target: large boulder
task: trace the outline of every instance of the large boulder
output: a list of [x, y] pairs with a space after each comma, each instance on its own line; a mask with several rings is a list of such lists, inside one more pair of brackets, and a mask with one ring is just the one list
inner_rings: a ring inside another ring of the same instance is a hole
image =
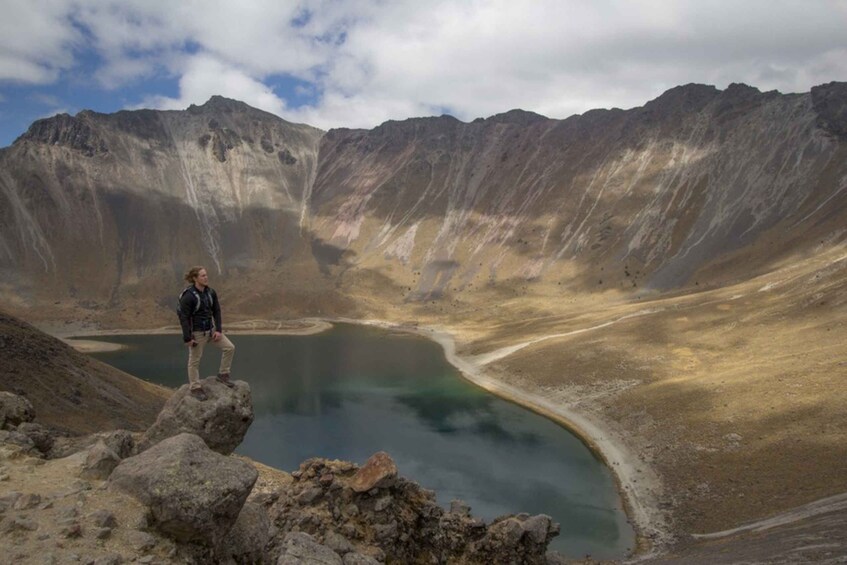
[[24, 422], [19, 424], [16, 431], [28, 437], [33, 443], [36, 449], [43, 454], [49, 453], [53, 446], [55, 438], [53, 432], [47, 428], [39, 424], [32, 422]]
[[266, 547], [270, 539], [272, 526], [267, 513], [263, 507], [256, 503], [248, 501], [244, 505], [233, 527], [228, 534], [223, 546], [226, 553], [235, 563], [262, 563], [266, 561], [265, 557]]
[[224, 455], [230, 454], [242, 441], [254, 418], [250, 386], [244, 381], [233, 381], [234, 387], [230, 388], [221, 383], [213, 376], [200, 381], [209, 399], [202, 401], [190, 394], [189, 386], [185, 385], [176, 391], [167, 402], [154, 423], [142, 437], [137, 446], [139, 452], [143, 451], [167, 438], [183, 433], [189, 433], [201, 437], [209, 448]]
[[149, 507], [154, 527], [178, 541], [199, 541], [215, 547], [233, 527], [258, 476], [257, 469], [242, 460], [221, 455], [210, 450], [201, 438], [195, 435], [184, 433], [162, 441], [140, 454], [123, 460], [114, 470], [109, 479], [110, 486], [130, 494]]
[[4, 391], [0, 391], [0, 429], [8, 429], [13, 426], [17, 426], [26, 422], [32, 422], [35, 417], [35, 412], [31, 403], [24, 397]]

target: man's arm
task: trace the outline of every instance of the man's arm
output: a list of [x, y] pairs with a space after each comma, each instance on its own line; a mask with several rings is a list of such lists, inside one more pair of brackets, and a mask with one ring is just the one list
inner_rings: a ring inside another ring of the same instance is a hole
[[195, 305], [195, 298], [192, 292], [185, 292], [180, 299], [179, 307], [177, 311], [183, 335], [183, 339], [185, 343], [192, 341], [192, 333], [191, 320], [188, 312], [193, 312]]

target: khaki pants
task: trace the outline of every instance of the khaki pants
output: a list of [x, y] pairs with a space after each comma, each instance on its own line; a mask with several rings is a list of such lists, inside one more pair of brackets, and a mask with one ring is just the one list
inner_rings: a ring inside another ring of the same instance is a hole
[[197, 345], [189, 348], [188, 375], [190, 386], [193, 389], [201, 387], [199, 380], [199, 366], [205, 345], [208, 343], [222, 350], [222, 353], [219, 374], [230, 373], [231, 365], [234, 354], [235, 347], [231, 342], [224, 334], [220, 334], [220, 339], [217, 341], [212, 341], [212, 332], [204, 332], [202, 333], [194, 333], [193, 337]]

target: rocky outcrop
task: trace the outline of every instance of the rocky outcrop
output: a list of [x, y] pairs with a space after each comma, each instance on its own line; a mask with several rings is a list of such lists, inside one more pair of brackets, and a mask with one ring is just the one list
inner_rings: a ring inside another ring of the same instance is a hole
[[202, 380], [203, 387], [208, 396], [207, 400], [201, 401], [190, 394], [189, 385], [184, 385], [171, 396], [158, 416], [154, 424], [144, 433], [137, 446], [139, 452], [148, 449], [165, 439], [184, 433], [194, 434], [202, 438], [209, 448], [224, 455], [230, 454], [242, 441], [254, 418], [250, 388], [245, 381], [233, 381], [234, 388], [229, 388], [212, 377]]
[[0, 391], [0, 429], [9, 429], [17, 426], [23, 423], [32, 422], [35, 417], [35, 412], [30, 402], [24, 397], [7, 392]]
[[[380, 453], [361, 469], [352, 463], [314, 459], [304, 462], [293, 475], [295, 481], [290, 488], [278, 492], [277, 500], [268, 504], [270, 515], [280, 532], [295, 531], [308, 533], [312, 538], [299, 538], [295, 545], [313, 548], [316, 543], [333, 550], [340, 556], [353, 562], [370, 559], [396, 563], [429, 562], [486, 563], [545, 563], [547, 545], [560, 529], [549, 517], [523, 514], [499, 518], [489, 525], [471, 516], [468, 507], [457, 503], [447, 513], [435, 502], [435, 494], [394, 473], [373, 473], [376, 468], [391, 469], [394, 464], [386, 453]], [[370, 488], [362, 492], [353, 487], [362, 485], [362, 476], [392, 476], [388, 481], [370, 481]], [[284, 556], [288, 550], [283, 542], [280, 554]]]
[[156, 528], [179, 541], [198, 540], [215, 547], [233, 527], [258, 476], [254, 467], [240, 460], [220, 455], [209, 449], [200, 437], [185, 433], [164, 440], [138, 455], [124, 460], [115, 468], [109, 479], [110, 486], [135, 497], [149, 507]]
[[33, 422], [35, 418], [35, 411], [29, 400], [22, 396], [7, 392], [0, 391], [0, 445], [6, 444], [14, 451], [23, 453], [40, 458], [46, 457], [50, 453], [55, 441], [55, 433], [39, 423]]
[[812, 104], [818, 115], [818, 122], [821, 127], [836, 136], [843, 141], [847, 141], [847, 82], [832, 82], [827, 84], [816, 86], [811, 89]]

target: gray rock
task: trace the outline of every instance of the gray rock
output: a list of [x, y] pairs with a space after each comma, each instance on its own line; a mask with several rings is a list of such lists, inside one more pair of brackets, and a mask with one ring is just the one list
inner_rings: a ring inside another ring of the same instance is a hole
[[378, 540], [383, 542], [395, 539], [397, 536], [398, 530], [398, 526], [396, 522], [393, 521], [388, 524], [378, 524], [374, 525], [375, 538]]
[[98, 434], [99, 438], [114, 452], [122, 459], [130, 456], [134, 454], [135, 445], [135, 441], [131, 433], [126, 430], [115, 430], [107, 433]]
[[24, 422], [17, 426], [17, 431], [28, 437], [33, 443], [36, 449], [43, 454], [47, 454], [52, 449], [54, 442], [54, 437], [51, 431], [40, 424], [32, 422]]
[[0, 430], [0, 444], [8, 444], [19, 447], [25, 453], [37, 455], [39, 454], [34, 442], [26, 435], [16, 430]]
[[0, 496], [0, 512], [4, 512], [12, 508], [19, 498], [23, 496], [23, 493], [12, 491]]
[[358, 553], [351, 552], [344, 555], [343, 560], [343, 565], [380, 565], [380, 562], [372, 557], [368, 556]]
[[324, 545], [325, 545], [337, 553], [343, 555], [353, 550], [354, 546], [345, 537], [338, 533], [333, 531], [328, 531], [324, 537]]
[[213, 376], [202, 380], [203, 388], [209, 399], [200, 402], [190, 394], [188, 385], [184, 385], [173, 394], [159, 414], [155, 423], [147, 431], [138, 443], [137, 451], [141, 452], [167, 438], [183, 433], [190, 433], [201, 437], [211, 449], [224, 455], [230, 454], [242, 441], [254, 417], [249, 384], [242, 381], [233, 381], [235, 387], [231, 389], [219, 382]]
[[358, 505], [351, 503], [344, 506], [342, 510], [342, 514], [349, 517], [354, 517], [359, 515], [360, 511]]
[[490, 526], [487, 535], [490, 541], [494, 542], [498, 545], [504, 546], [511, 549], [518, 545], [524, 532], [522, 525], [515, 517], [510, 517], [495, 523]]
[[257, 503], [247, 501], [239, 514], [234, 526], [224, 540], [223, 547], [229, 556], [237, 563], [260, 563], [265, 561], [265, 549], [270, 539], [271, 522], [265, 509]]
[[34, 531], [38, 529], [38, 524], [33, 520], [22, 516], [12, 515], [4, 518], [0, 523], [0, 533], [9, 533], [17, 531], [23, 532], [28, 531]]
[[156, 528], [179, 541], [200, 540], [214, 546], [232, 528], [258, 476], [254, 467], [238, 459], [223, 456], [210, 450], [200, 437], [184, 433], [164, 440], [139, 455], [125, 459], [115, 469], [109, 479], [111, 487], [127, 492], [148, 506]]
[[313, 503], [317, 499], [323, 494], [323, 489], [317, 486], [305, 488], [300, 494], [296, 496], [296, 501], [302, 505], [307, 505]]
[[82, 537], [83, 533], [81, 524], [76, 519], [70, 519], [62, 522], [59, 533], [62, 537], [70, 539]]
[[548, 535], [553, 531], [558, 532], [558, 524], [555, 524], [550, 516], [541, 514], [529, 517], [521, 524], [529, 540], [537, 544], [545, 544], [548, 540]]
[[277, 565], [343, 565], [342, 559], [331, 549], [316, 542], [312, 536], [302, 532], [291, 532], [284, 538], [282, 546], [283, 550], [277, 561]]
[[89, 450], [81, 471], [80, 476], [87, 479], [92, 479], [103, 480], [107, 479], [114, 469], [121, 461], [120, 457], [101, 440], [89, 449]]
[[148, 533], [136, 530], [129, 531], [126, 537], [131, 547], [137, 551], [141, 552], [150, 550], [156, 546], [156, 538]]
[[340, 533], [349, 539], [357, 539], [361, 536], [356, 528], [353, 524], [348, 523], [342, 525], [340, 529]]
[[74, 506], [69, 506], [64, 508], [57, 513], [59, 517], [64, 519], [77, 517], [79, 514], [79, 510]]
[[42, 500], [40, 494], [28, 493], [17, 498], [12, 506], [13, 510], [26, 510], [34, 508], [40, 504]]
[[377, 500], [374, 507], [375, 512], [381, 512], [388, 508], [391, 504], [392, 500], [391, 496], [386, 496]]
[[97, 539], [105, 539], [111, 536], [112, 528], [108, 527], [99, 527], [94, 530], [94, 534]]
[[17, 426], [22, 423], [31, 422], [35, 417], [35, 411], [28, 399], [5, 391], [0, 391], [0, 429], [8, 429], [9, 426]]
[[112, 528], [117, 527], [117, 521], [113, 513], [104, 509], [100, 509], [90, 514], [89, 517], [97, 527]]

